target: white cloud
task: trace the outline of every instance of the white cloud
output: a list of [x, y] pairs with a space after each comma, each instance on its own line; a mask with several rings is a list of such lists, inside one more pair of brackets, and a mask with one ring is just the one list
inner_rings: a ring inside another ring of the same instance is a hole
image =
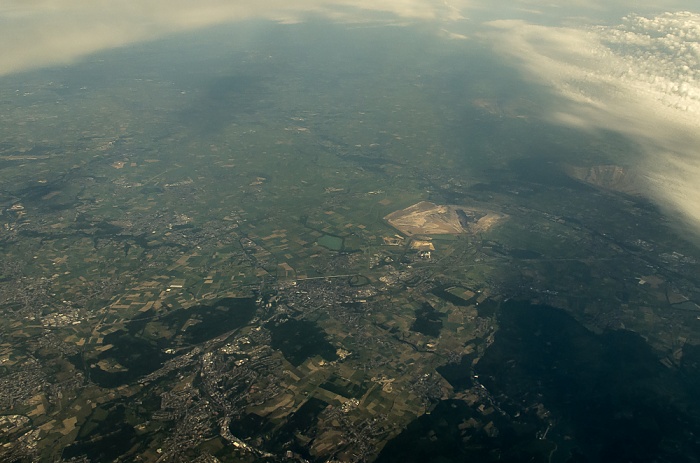
[[402, 19], [439, 20], [459, 20], [469, 0], [452, 0], [448, 3], [425, 0], [298, 0], [291, 2], [287, 0], [198, 0], [147, 0], [129, 1], [107, 0], [6, 0], [0, 4], [0, 76], [48, 65], [68, 63], [96, 51], [160, 37], [167, 34], [252, 18], [261, 18], [282, 22], [298, 22], [310, 15], [321, 15], [337, 21], [354, 21], [365, 20], [368, 13], [388, 13]]
[[488, 36], [499, 52], [513, 60], [533, 78], [550, 86], [567, 102], [547, 116], [550, 121], [588, 130], [602, 129], [619, 131], [638, 143], [640, 150], [637, 157], [622, 161], [633, 165], [646, 183], [646, 193], [654, 200], [681, 216], [700, 232], [700, 15], [688, 12], [675, 12], [652, 17], [628, 16], [618, 26], [588, 28], [550, 27], [518, 21], [493, 21]]

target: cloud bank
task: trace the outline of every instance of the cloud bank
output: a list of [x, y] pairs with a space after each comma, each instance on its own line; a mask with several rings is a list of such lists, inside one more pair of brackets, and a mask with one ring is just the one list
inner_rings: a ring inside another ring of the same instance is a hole
[[495, 21], [488, 23], [492, 30], [485, 35], [495, 44], [496, 49], [518, 65], [535, 80], [550, 86], [564, 99], [565, 103], [545, 116], [551, 121], [587, 130], [606, 129], [622, 133], [638, 143], [640, 150], [636, 158], [621, 160], [636, 168], [649, 197], [679, 215], [700, 232], [700, 14], [688, 12], [673, 12], [651, 17], [627, 16], [615, 27], [578, 28], [572, 27], [550, 27], [518, 21]]
[[422, 0], [297, 0], [293, 2], [286, 0], [202, 0], [195, 2], [188, 0], [141, 0], [137, 1], [109, 0], [6, 0], [0, 4], [0, 76], [50, 65], [69, 63], [94, 52], [158, 38], [170, 34], [225, 23], [256, 18], [282, 22], [298, 22], [311, 15], [318, 15], [338, 21], [362, 21], [371, 13], [388, 13], [397, 18], [423, 20], [458, 19], [468, 0], [452, 0], [448, 3]]

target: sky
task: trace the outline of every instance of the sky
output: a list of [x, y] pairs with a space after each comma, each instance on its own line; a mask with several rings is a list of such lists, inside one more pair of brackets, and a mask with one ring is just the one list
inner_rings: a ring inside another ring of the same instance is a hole
[[446, 37], [487, 43], [504, 62], [520, 71], [525, 78], [546, 86], [563, 104], [543, 109], [542, 117], [549, 122], [588, 131], [614, 130], [636, 143], [638, 150], [624, 159], [610, 159], [634, 171], [644, 194], [700, 234], [700, 6], [687, 0], [639, 0], [631, 1], [575, 0], [563, 3], [540, 0], [514, 0], [495, 3], [484, 0], [298, 0], [292, 3], [287, 0], [139, 0], [6, 0], [0, 4], [0, 77], [53, 65], [68, 65], [102, 51], [225, 23], [254, 19], [262, 19], [284, 23], [302, 22], [312, 16], [340, 22], [380, 21], [398, 24], [424, 22]]

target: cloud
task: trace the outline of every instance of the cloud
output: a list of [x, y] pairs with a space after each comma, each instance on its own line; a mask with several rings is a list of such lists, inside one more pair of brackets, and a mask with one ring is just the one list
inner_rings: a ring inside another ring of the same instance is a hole
[[148, 0], [130, 1], [108, 0], [7, 0], [0, 5], [0, 76], [49, 65], [69, 63], [97, 51], [161, 37], [170, 34], [230, 22], [254, 18], [260, 18], [281, 22], [298, 22], [311, 15], [320, 15], [336, 21], [365, 21], [370, 13], [388, 13], [397, 18], [421, 20], [452, 20], [460, 18], [468, 0], [453, 0], [449, 3], [420, 0], [299, 0], [292, 2], [285, 0], [202, 0], [195, 2], [188, 0]]
[[677, 214], [700, 231], [700, 98], [700, 15], [688, 12], [673, 12], [650, 17], [632, 15], [624, 18], [617, 26], [584, 28], [543, 26], [520, 21], [492, 21], [486, 37], [495, 44], [496, 50], [513, 61], [533, 79], [554, 89], [565, 101], [545, 116], [552, 122], [587, 130], [613, 130], [625, 135], [638, 144], [640, 152], [637, 156], [617, 161], [633, 166], [645, 183], [646, 194], [660, 205]]

